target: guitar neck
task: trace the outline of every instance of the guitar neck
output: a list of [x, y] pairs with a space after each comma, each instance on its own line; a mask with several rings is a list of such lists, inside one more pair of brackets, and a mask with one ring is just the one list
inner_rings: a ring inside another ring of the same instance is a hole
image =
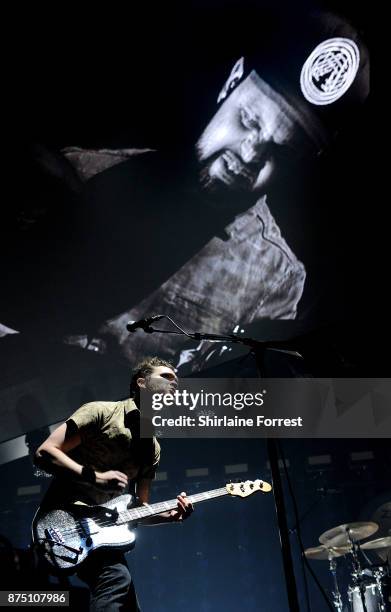
[[[139, 520], [145, 518], [154, 516], [177, 508], [178, 502], [176, 498], [164, 502], [160, 502], [131, 509], [121, 513], [121, 518], [123, 518], [125, 522], [135, 520]], [[214, 499], [228, 494], [226, 487], [220, 488], [188, 496], [188, 500], [194, 505], [194, 504], [213, 499]]]

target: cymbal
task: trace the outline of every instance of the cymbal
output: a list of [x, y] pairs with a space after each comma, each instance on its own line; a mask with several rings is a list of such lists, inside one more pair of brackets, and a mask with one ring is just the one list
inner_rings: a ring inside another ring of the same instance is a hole
[[360, 545], [361, 549], [368, 550], [375, 549], [379, 549], [391, 547], [391, 536], [380, 538], [370, 541], [364, 543], [364, 544]]
[[373, 522], [357, 522], [353, 523], [343, 524], [324, 532], [319, 538], [319, 541], [329, 547], [338, 547], [350, 545], [350, 540], [357, 541], [368, 537], [377, 531], [379, 528], [378, 524]]
[[351, 546], [339, 547], [335, 547], [329, 548], [325, 546], [319, 546], [317, 547], [309, 548], [304, 551], [305, 555], [308, 559], [321, 560], [330, 560], [328, 559], [339, 557], [344, 555], [351, 551]]

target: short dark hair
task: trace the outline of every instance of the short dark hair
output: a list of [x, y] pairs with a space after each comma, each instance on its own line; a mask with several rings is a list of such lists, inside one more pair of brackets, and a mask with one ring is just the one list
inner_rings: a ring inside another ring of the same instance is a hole
[[139, 388], [137, 384], [138, 378], [144, 378], [151, 374], [155, 367], [164, 366], [174, 370], [173, 364], [168, 361], [156, 356], [151, 357], [146, 357], [135, 366], [132, 371], [132, 375], [130, 385], [130, 393], [131, 397], [137, 397], [139, 392]]

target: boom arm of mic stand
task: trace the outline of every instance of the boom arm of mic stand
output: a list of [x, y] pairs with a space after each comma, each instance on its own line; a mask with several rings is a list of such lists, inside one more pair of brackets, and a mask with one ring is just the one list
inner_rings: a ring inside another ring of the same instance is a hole
[[284, 348], [284, 343], [282, 342], [259, 341], [252, 338], [243, 337], [232, 334], [227, 335], [204, 333], [198, 332], [190, 333], [186, 333], [182, 331], [166, 330], [156, 329], [150, 326], [142, 330], [148, 333], [164, 333], [169, 334], [184, 335], [191, 339], [198, 341], [205, 340], [219, 342], [228, 342], [242, 344], [251, 348], [256, 352], [262, 349], [266, 349], [290, 355], [294, 357], [303, 359], [303, 356], [297, 351]]

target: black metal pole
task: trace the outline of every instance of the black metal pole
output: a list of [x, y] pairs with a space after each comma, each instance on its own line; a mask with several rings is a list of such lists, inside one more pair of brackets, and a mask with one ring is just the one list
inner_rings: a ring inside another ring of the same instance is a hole
[[[300, 612], [297, 592], [297, 588], [293, 565], [289, 533], [287, 521], [283, 490], [278, 458], [278, 448], [275, 439], [267, 438], [267, 450], [270, 466], [272, 478], [274, 500], [275, 504], [282, 556], [285, 581], [290, 612]], [[265, 347], [261, 345], [254, 350], [259, 376], [265, 375], [264, 368], [264, 357]]]
[[297, 594], [297, 589], [293, 566], [289, 534], [286, 516], [286, 512], [280, 471], [278, 461], [278, 453], [276, 441], [269, 438], [267, 441], [267, 449], [271, 470], [274, 498], [278, 524], [285, 579], [289, 608], [291, 612], [299, 612], [299, 606]]

